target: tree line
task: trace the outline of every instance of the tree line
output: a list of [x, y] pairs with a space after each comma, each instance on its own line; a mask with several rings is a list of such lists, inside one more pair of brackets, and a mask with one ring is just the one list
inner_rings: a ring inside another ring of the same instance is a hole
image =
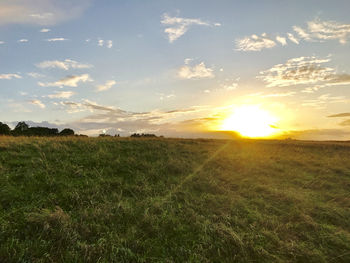
[[14, 129], [11, 130], [11, 129], [7, 124], [0, 122], [0, 135], [19, 136], [46, 136], [71, 136], [75, 135], [75, 133], [72, 129], [66, 128], [59, 132], [60, 131], [56, 128], [40, 127], [29, 127], [29, 125], [24, 122], [18, 122]]

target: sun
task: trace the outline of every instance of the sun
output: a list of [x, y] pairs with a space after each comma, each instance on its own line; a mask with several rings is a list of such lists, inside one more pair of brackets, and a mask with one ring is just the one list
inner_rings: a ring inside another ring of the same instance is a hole
[[268, 112], [255, 105], [247, 105], [236, 108], [232, 114], [227, 118], [223, 122], [222, 126], [222, 130], [229, 131], [234, 131], [238, 132], [241, 136], [245, 137], [254, 138], [260, 138], [269, 137], [273, 135], [279, 131], [276, 127], [277, 118], [272, 115]]

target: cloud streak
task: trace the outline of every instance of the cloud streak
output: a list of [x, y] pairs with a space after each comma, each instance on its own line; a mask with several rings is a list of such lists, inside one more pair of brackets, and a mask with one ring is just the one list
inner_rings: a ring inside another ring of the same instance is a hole
[[35, 99], [37, 100], [33, 100], [29, 101], [30, 103], [41, 108], [42, 109], [46, 108], [45, 104], [44, 104], [39, 100]]
[[[272, 48], [276, 46], [276, 42], [270, 38], [269, 37], [268, 38], [266, 33], [264, 33], [260, 36], [258, 36], [254, 34], [248, 37], [245, 37], [241, 39], [237, 39], [236, 42], [236, 50], [241, 51], [260, 51], [263, 49], [267, 49]], [[279, 42], [282, 41], [286, 41], [280, 37], [278, 40]]]
[[107, 82], [103, 85], [98, 85], [96, 91], [99, 92], [108, 90], [112, 88], [116, 83], [116, 81], [112, 80], [108, 80], [110, 81], [105, 81]]
[[65, 86], [70, 87], [77, 87], [80, 82], [87, 82], [94, 81], [90, 78], [89, 74], [84, 74], [80, 75], [74, 75], [68, 76], [58, 81], [54, 82], [42, 83], [44, 82], [38, 82], [38, 85], [44, 87], [59, 87], [61, 88]]
[[89, 0], [74, 0], [76, 1], [64, 0], [57, 1], [55, 0], [2, 0], [0, 3], [0, 25], [13, 24], [23, 24], [27, 25], [29, 24], [46, 26], [49, 25], [53, 25], [79, 17], [89, 6], [91, 1]]
[[54, 60], [52, 61], [44, 61], [37, 64], [36, 63], [36, 67], [43, 69], [50, 68], [57, 68], [65, 70], [74, 69], [85, 69], [92, 68], [93, 66], [89, 64], [84, 64], [70, 59], [66, 59], [63, 61]]
[[76, 93], [72, 91], [63, 91], [61, 92], [56, 92], [53, 94], [48, 95], [47, 97], [51, 98], [52, 99], [57, 99], [61, 98], [63, 99], [67, 99], [71, 97]]
[[297, 85], [315, 84], [320, 83], [328, 86], [337, 85], [341, 85], [350, 84], [350, 74], [338, 74], [334, 68], [324, 66], [324, 64], [330, 61], [330, 58], [322, 59], [314, 57], [300, 57], [287, 60], [286, 64], [278, 64], [274, 66], [268, 70], [260, 72], [260, 76], [256, 77], [262, 80], [267, 84], [267, 87], [283, 87]]
[[22, 77], [20, 75], [16, 74], [0, 74], [0, 79], [6, 80], [17, 79], [21, 79]]
[[51, 38], [45, 40], [48, 42], [55, 42], [68, 41], [68, 39], [61, 37], [57, 37], [59, 38]]
[[317, 41], [334, 40], [338, 40], [340, 43], [345, 44], [350, 36], [350, 24], [343, 24], [332, 20], [326, 21], [322, 21], [317, 18], [317, 19], [307, 22], [307, 27], [306, 29], [296, 26], [293, 27], [294, 31], [299, 35], [299, 37], [307, 41]]
[[328, 117], [334, 118], [343, 117], [350, 117], [350, 113], [338, 113], [340, 114], [336, 114], [327, 116]]
[[169, 42], [169, 43], [173, 43], [174, 41], [178, 39], [182, 36], [188, 31], [190, 27], [195, 25], [204, 26], [221, 26], [221, 24], [219, 23], [212, 23], [203, 21], [200, 19], [195, 19], [176, 17], [172, 17], [165, 13], [162, 18], [161, 23], [162, 24], [166, 26], [167, 26], [164, 31], [167, 35]]

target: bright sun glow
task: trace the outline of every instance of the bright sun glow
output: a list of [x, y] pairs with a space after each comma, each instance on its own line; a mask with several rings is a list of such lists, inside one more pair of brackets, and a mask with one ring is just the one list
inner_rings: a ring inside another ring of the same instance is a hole
[[277, 118], [273, 116], [268, 112], [262, 109], [258, 106], [252, 105], [247, 106], [242, 106], [235, 109], [232, 115], [225, 119], [222, 126], [222, 130], [231, 131], [236, 131], [241, 135], [245, 137], [258, 138], [266, 137], [270, 136], [274, 134], [278, 131], [275, 126], [277, 121]]

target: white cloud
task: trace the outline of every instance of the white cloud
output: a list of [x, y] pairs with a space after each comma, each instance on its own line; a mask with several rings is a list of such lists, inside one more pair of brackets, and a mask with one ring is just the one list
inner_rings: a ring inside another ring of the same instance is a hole
[[194, 25], [209, 26], [219, 26], [222, 24], [218, 23], [214, 23], [214, 24], [207, 22], [205, 22], [199, 19], [192, 19], [177, 17], [170, 17], [168, 14], [164, 13], [161, 22], [162, 24], [167, 26], [164, 31], [167, 34], [169, 42], [172, 43], [183, 35], [188, 31], [190, 27]]
[[282, 46], [288, 45], [287, 44], [287, 42], [285, 37], [277, 36], [276, 39], [278, 42], [282, 44]]
[[45, 77], [45, 75], [38, 73], [34, 72], [30, 72], [28, 73], [27, 74], [27, 75], [33, 78], [40, 78]]
[[79, 63], [79, 62], [69, 59], [65, 59], [64, 61], [60, 61], [56, 60], [52, 61], [43, 61], [36, 65], [39, 68], [45, 69], [46, 68], [57, 68], [65, 70], [74, 69], [85, 69], [93, 67], [92, 65], [88, 64]]
[[294, 31], [303, 39], [307, 41], [315, 41], [334, 40], [338, 40], [340, 43], [345, 44], [350, 35], [350, 24], [342, 24], [335, 21], [322, 21], [319, 19], [315, 19], [315, 20], [307, 22], [307, 30], [297, 26], [293, 27]]
[[56, 90], [55, 94], [51, 94], [46, 97], [48, 97], [52, 99], [57, 98], [62, 98], [66, 99], [69, 98], [75, 94], [75, 92], [71, 91], [67, 91], [57, 92]]
[[338, 74], [333, 68], [324, 66], [322, 65], [330, 61], [329, 57], [325, 59], [321, 59], [314, 57], [300, 57], [298, 58], [289, 59], [285, 64], [279, 64], [274, 66], [270, 69], [265, 71], [260, 72], [260, 76], [257, 77], [267, 83], [267, 87], [281, 87], [295, 85], [318, 84], [316, 83], [327, 85], [339, 85], [350, 84], [350, 74]]
[[299, 44], [299, 40], [291, 33], [287, 33], [288, 39], [294, 43], [297, 44]]
[[31, 100], [30, 103], [39, 107], [43, 109], [46, 108], [45, 104], [44, 104], [39, 100]]
[[53, 13], [39, 13], [37, 14], [30, 14], [29, 16], [36, 19], [41, 20], [47, 20], [51, 19], [54, 15]]
[[226, 85], [228, 84], [223, 85], [223, 89], [228, 90], [226, 91], [231, 91], [237, 89], [238, 85], [238, 83], [234, 82], [233, 83]]
[[42, 33], [46, 33], [51, 31], [52, 30], [47, 28], [43, 28], [39, 31]]
[[61, 38], [54, 38], [46, 39], [46, 41], [51, 42], [63, 41], [67, 41], [68, 39], [60, 37]]
[[77, 0], [73, 1], [69, 0], [62, 0], [58, 1], [54, 0], [1, 0], [0, 5], [0, 25], [13, 24], [22, 24], [29, 25], [27, 24], [42, 25], [54, 25], [69, 20], [79, 17], [90, 5], [91, 0]]
[[77, 87], [79, 82], [83, 82], [94, 81], [90, 78], [89, 74], [81, 74], [83, 75], [78, 75], [68, 76], [58, 81], [49, 83], [38, 82], [38, 85], [44, 87], [61, 87], [65, 86], [72, 87]]
[[204, 62], [202, 62], [192, 67], [188, 65], [182, 66], [178, 71], [178, 77], [182, 79], [193, 79], [210, 78], [214, 78], [215, 76], [213, 72], [213, 69], [209, 68], [207, 68]]
[[17, 41], [20, 43], [28, 42], [30, 40], [26, 39], [21, 39]]
[[[98, 39], [98, 46], [102, 47], [105, 46], [110, 49], [111, 48], [113, 47], [113, 42], [112, 40], [108, 40]], [[87, 41], [88, 42], [91, 40]]]
[[161, 93], [158, 95], [160, 95], [159, 99], [162, 100], [170, 99], [176, 97], [176, 95], [172, 93], [170, 94], [165, 94]]
[[297, 26], [293, 26], [293, 29], [299, 36], [300, 37], [305, 40], [309, 40], [307, 41], [311, 40], [310, 34], [305, 31], [301, 28]]
[[17, 74], [0, 74], [0, 79], [10, 80], [14, 78], [19, 79], [23, 78], [19, 75]]
[[292, 91], [290, 92], [279, 93], [275, 93], [269, 94], [261, 95], [262, 98], [275, 97], [287, 97], [292, 96], [296, 94], [297, 93]]
[[97, 91], [99, 92], [103, 91], [108, 90], [113, 87], [116, 83], [116, 81], [112, 80], [108, 80], [110, 81], [105, 81], [107, 82], [103, 85], [98, 85], [97, 87]]
[[5, 43], [4, 41], [0, 41], [0, 45], [2, 44], [6, 44]]
[[347, 103], [350, 101], [348, 98], [347, 100], [345, 96], [333, 96], [330, 94], [323, 94], [316, 98], [317, 99], [304, 100], [301, 105], [304, 106], [308, 107], [312, 107], [320, 109], [322, 109], [326, 108], [325, 106], [330, 103]]
[[324, 85], [317, 85], [315, 86], [307, 87], [300, 92], [307, 93], [313, 93], [326, 86]]
[[236, 50], [241, 51], [261, 51], [262, 49], [275, 47], [276, 45], [275, 41], [274, 41], [268, 37], [267, 37], [266, 33], [264, 33], [260, 36], [258, 36], [254, 34], [249, 37], [245, 37], [241, 39], [237, 39], [236, 42]]

